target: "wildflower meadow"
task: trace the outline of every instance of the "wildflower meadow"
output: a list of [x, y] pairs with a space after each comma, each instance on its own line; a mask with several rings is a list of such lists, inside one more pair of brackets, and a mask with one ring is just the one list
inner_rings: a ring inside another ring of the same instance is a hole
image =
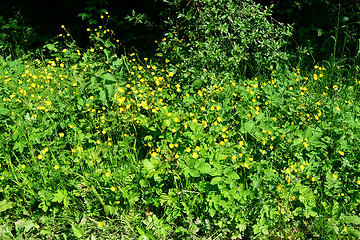
[[292, 36], [292, 26], [269, 21], [271, 10], [245, 0], [241, 5], [229, 0], [221, 0], [218, 5], [208, 1], [194, 1], [202, 4], [203, 11], [197, 9], [196, 5], [185, 14], [177, 16], [179, 22], [195, 21], [191, 24], [176, 25], [153, 43], [158, 48], [154, 56], [145, 56], [135, 51], [124, 51], [120, 44], [121, 40], [109, 26], [111, 21], [111, 9], [93, 17], [99, 22], [82, 29], [88, 34], [90, 45], [80, 48], [65, 25], [60, 26], [56, 42], [43, 45], [42, 54], [30, 54], [15, 58], [0, 58], [0, 239], [324, 239], [355, 239], [360, 237], [360, 107], [359, 103], [360, 91], [359, 65], [355, 60], [346, 66], [331, 58], [308, 66], [292, 55], [286, 44]]

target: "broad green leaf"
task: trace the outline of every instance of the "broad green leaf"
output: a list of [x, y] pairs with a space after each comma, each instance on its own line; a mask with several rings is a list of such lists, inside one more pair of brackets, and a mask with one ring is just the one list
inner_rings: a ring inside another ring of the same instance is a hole
[[246, 134], [246, 132], [250, 133], [254, 127], [255, 126], [255, 122], [251, 120], [247, 122], [243, 125], [243, 130]]
[[9, 110], [3, 107], [0, 107], [0, 115], [8, 115], [9, 111]]
[[184, 104], [185, 103], [193, 104], [195, 100], [191, 97], [185, 97], [183, 100]]
[[99, 97], [101, 101], [102, 101], [104, 105], [108, 105], [108, 99], [107, 101], [106, 91], [102, 89], [101, 91], [100, 89]]
[[17, 230], [18, 232], [21, 229], [23, 229], [24, 232], [28, 232], [29, 230], [35, 226], [35, 225], [32, 220], [21, 219], [16, 222], [15, 223], [15, 227]]
[[102, 75], [99, 76], [103, 79], [106, 80], [106, 84], [116, 83], [117, 82], [117, 78], [111, 74], [110, 73], [106, 73]]
[[199, 169], [201, 173], [207, 173], [207, 174], [211, 173], [212, 167], [211, 169], [211, 165], [205, 162], [201, 163], [198, 167], [198, 169]]
[[5, 200], [0, 201], [0, 212], [2, 212], [12, 208], [13, 206], [13, 202], [9, 201], [5, 199]]
[[232, 171], [231, 173], [230, 171], [230, 174], [227, 175], [232, 179], [240, 179], [239, 175], [234, 171]]
[[198, 169], [191, 169], [190, 171], [190, 175], [193, 177], [200, 177], [200, 171], [199, 173]]
[[109, 205], [105, 205], [104, 207], [104, 211], [106, 216], [113, 214], [115, 210], [115, 208], [113, 208], [113, 207]]
[[215, 177], [211, 180], [210, 184], [215, 185], [224, 180], [223, 179], [222, 177]]
[[72, 227], [72, 229], [75, 236], [79, 238], [83, 237], [84, 233], [84, 230], [80, 227], [73, 224], [71, 225]]
[[267, 177], [272, 178], [277, 176], [272, 169], [268, 169], [264, 170], [264, 172], [265, 173]]
[[119, 58], [111, 64], [115, 65], [113, 66], [117, 66], [117, 67], [122, 65], [123, 63], [122, 59]]
[[349, 235], [353, 236], [357, 238], [360, 238], [360, 231], [352, 228], [348, 228], [348, 231]]
[[349, 223], [360, 224], [360, 218], [359, 216], [355, 216], [356, 215], [352, 216], [346, 216], [344, 222]]

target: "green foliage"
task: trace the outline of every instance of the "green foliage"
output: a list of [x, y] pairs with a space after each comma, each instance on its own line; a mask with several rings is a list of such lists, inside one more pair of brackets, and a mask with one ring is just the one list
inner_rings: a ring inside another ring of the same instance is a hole
[[312, 59], [308, 59], [309, 63], [319, 61], [326, 59], [339, 57], [340, 59], [346, 56], [348, 63], [353, 64], [353, 62], [359, 64], [359, 56], [360, 8], [360, 3], [357, 1], [352, 1], [340, 0], [336, 1], [322, 0], [307, 0], [303, 1], [277, 1], [274, 7], [274, 14], [283, 21], [290, 23], [294, 23], [294, 38], [297, 44], [308, 49]]
[[211, 1], [189, 1], [184, 8], [181, 2], [176, 2], [174, 7], [176, 14], [168, 20], [173, 27], [160, 44], [162, 50], [166, 55], [171, 56], [171, 60], [176, 64], [180, 62], [183, 69], [187, 69], [197, 71], [204, 69], [216, 72], [230, 72], [229, 69], [236, 75], [248, 76], [260, 72], [263, 67], [275, 62], [287, 60], [289, 56], [285, 51], [287, 40], [291, 35], [291, 28], [280, 23], [273, 21], [271, 17], [271, 10], [263, 7], [250, 1], [244, 1], [240, 3], [230, 0], [224, 0], [215, 2]]
[[19, 58], [25, 54], [32, 46], [38, 39], [38, 37], [34, 31], [31, 27], [25, 25], [22, 19], [20, 13], [14, 17], [7, 19], [0, 15], [0, 48], [1, 56], [4, 58], [8, 57]]
[[[0, 238], [5, 239], [35, 238], [40, 239], [96, 238], [125, 239], [267, 239], [347, 238], [359, 236], [359, 137], [360, 111], [358, 100], [360, 86], [359, 72], [351, 71], [346, 79], [336, 77], [337, 68], [317, 66], [308, 71], [283, 65], [284, 52], [279, 50], [287, 30], [278, 32], [279, 39], [273, 39], [261, 48], [255, 47], [259, 37], [255, 28], [240, 30], [238, 40], [249, 44], [247, 59], [239, 57], [240, 52], [226, 52], [232, 42], [227, 38], [218, 38], [215, 34], [231, 34], [230, 30], [222, 32], [213, 21], [208, 33], [200, 24], [195, 32], [190, 28], [178, 33], [170, 33], [160, 41], [157, 57], [141, 58], [135, 53], [119, 55], [119, 45], [107, 25], [108, 13], [104, 11], [98, 23], [87, 30], [91, 44], [88, 48], [80, 49], [65, 26], [57, 42], [45, 45], [43, 49], [50, 58], [20, 60], [0, 59], [0, 134]], [[259, 23], [273, 25], [265, 21], [270, 16], [257, 5], [245, 2], [239, 13], [262, 12], [258, 17]], [[192, 3], [213, 11], [226, 8], [200, 1]], [[180, 34], [197, 36], [198, 40], [181, 40]], [[251, 78], [244, 77], [244, 69], [238, 64], [246, 64]], [[255, 59], [255, 49], [268, 59], [262, 60]], [[220, 53], [213, 52], [210, 43], [217, 44]], [[232, 1], [226, 1], [230, 9], [237, 10]], [[209, 42], [201, 39], [201, 34], [208, 34]], [[208, 48], [209, 52], [200, 58], [199, 54]], [[276, 53], [266, 55], [273, 46]]]

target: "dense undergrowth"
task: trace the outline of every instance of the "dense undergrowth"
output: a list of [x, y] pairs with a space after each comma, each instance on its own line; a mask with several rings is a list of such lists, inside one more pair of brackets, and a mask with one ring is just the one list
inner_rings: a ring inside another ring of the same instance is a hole
[[[266, 23], [268, 14], [249, 1], [238, 7], [229, 3], [228, 11], [212, 13], [220, 18], [228, 16], [222, 25], [210, 24], [212, 32], [190, 29], [175, 29], [158, 41], [158, 56], [143, 58], [134, 53], [117, 55], [118, 43], [111, 40], [111, 32], [105, 25], [89, 30], [92, 46], [87, 49], [79, 49], [64, 26], [63, 43], [46, 45], [50, 55], [45, 58], [26, 56], [22, 59], [0, 59], [1, 98], [0, 107], [0, 235], [2, 239], [245, 239], [332, 239], [360, 237], [359, 196], [360, 174], [359, 167], [360, 107], [358, 103], [360, 83], [358, 66], [354, 65], [344, 70], [333, 62], [323, 62], [307, 72], [288, 62], [288, 53], [283, 50], [290, 28], [282, 26], [243, 28], [239, 16], [247, 17], [253, 13], [261, 13], [256, 21]], [[204, 14], [220, 8], [206, 3], [201, 18], [189, 10], [187, 20], [192, 16], [200, 21], [196, 26], [203, 26]], [[244, 42], [249, 48], [240, 48]], [[195, 36], [188, 35], [192, 30]]]

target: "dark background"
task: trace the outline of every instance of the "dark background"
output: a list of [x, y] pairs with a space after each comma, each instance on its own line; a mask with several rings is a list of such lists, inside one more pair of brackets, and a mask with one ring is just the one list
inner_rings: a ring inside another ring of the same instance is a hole
[[[0, 47], [3, 56], [10, 53], [15, 54], [14, 49], [18, 48], [24, 52], [40, 48], [47, 43], [56, 41], [56, 36], [64, 31], [59, 27], [64, 24], [80, 47], [85, 47], [88, 43], [86, 28], [90, 26], [88, 19], [82, 20], [78, 15], [83, 12], [98, 20], [99, 14], [105, 9], [109, 12], [111, 19], [110, 26], [116, 34], [116, 38], [120, 40], [123, 46], [129, 50], [134, 48], [146, 54], [153, 54], [156, 48], [154, 41], [162, 38], [168, 27], [164, 22], [168, 16], [174, 15], [177, 6], [164, 3], [160, 0], [85, 0], [81, 1], [75, 0], [52, 1], [28, 0], [19, 0], [7, 1], [1, 0], [0, 5]], [[354, 57], [358, 54], [360, 42], [360, 1], [354, 0], [276, 0], [272, 1], [264, 0], [257, 1], [267, 7], [274, 3], [272, 20], [292, 24], [294, 28], [294, 34], [291, 44], [294, 50], [299, 47], [306, 47], [310, 50], [313, 60], [328, 59], [333, 53], [334, 45], [334, 37], [337, 36], [336, 55], [341, 56]], [[126, 15], [131, 15], [133, 9], [137, 13], [147, 14], [148, 24], [136, 24], [125, 19]], [[182, 1], [181, 6], [186, 6], [187, 1]]]

